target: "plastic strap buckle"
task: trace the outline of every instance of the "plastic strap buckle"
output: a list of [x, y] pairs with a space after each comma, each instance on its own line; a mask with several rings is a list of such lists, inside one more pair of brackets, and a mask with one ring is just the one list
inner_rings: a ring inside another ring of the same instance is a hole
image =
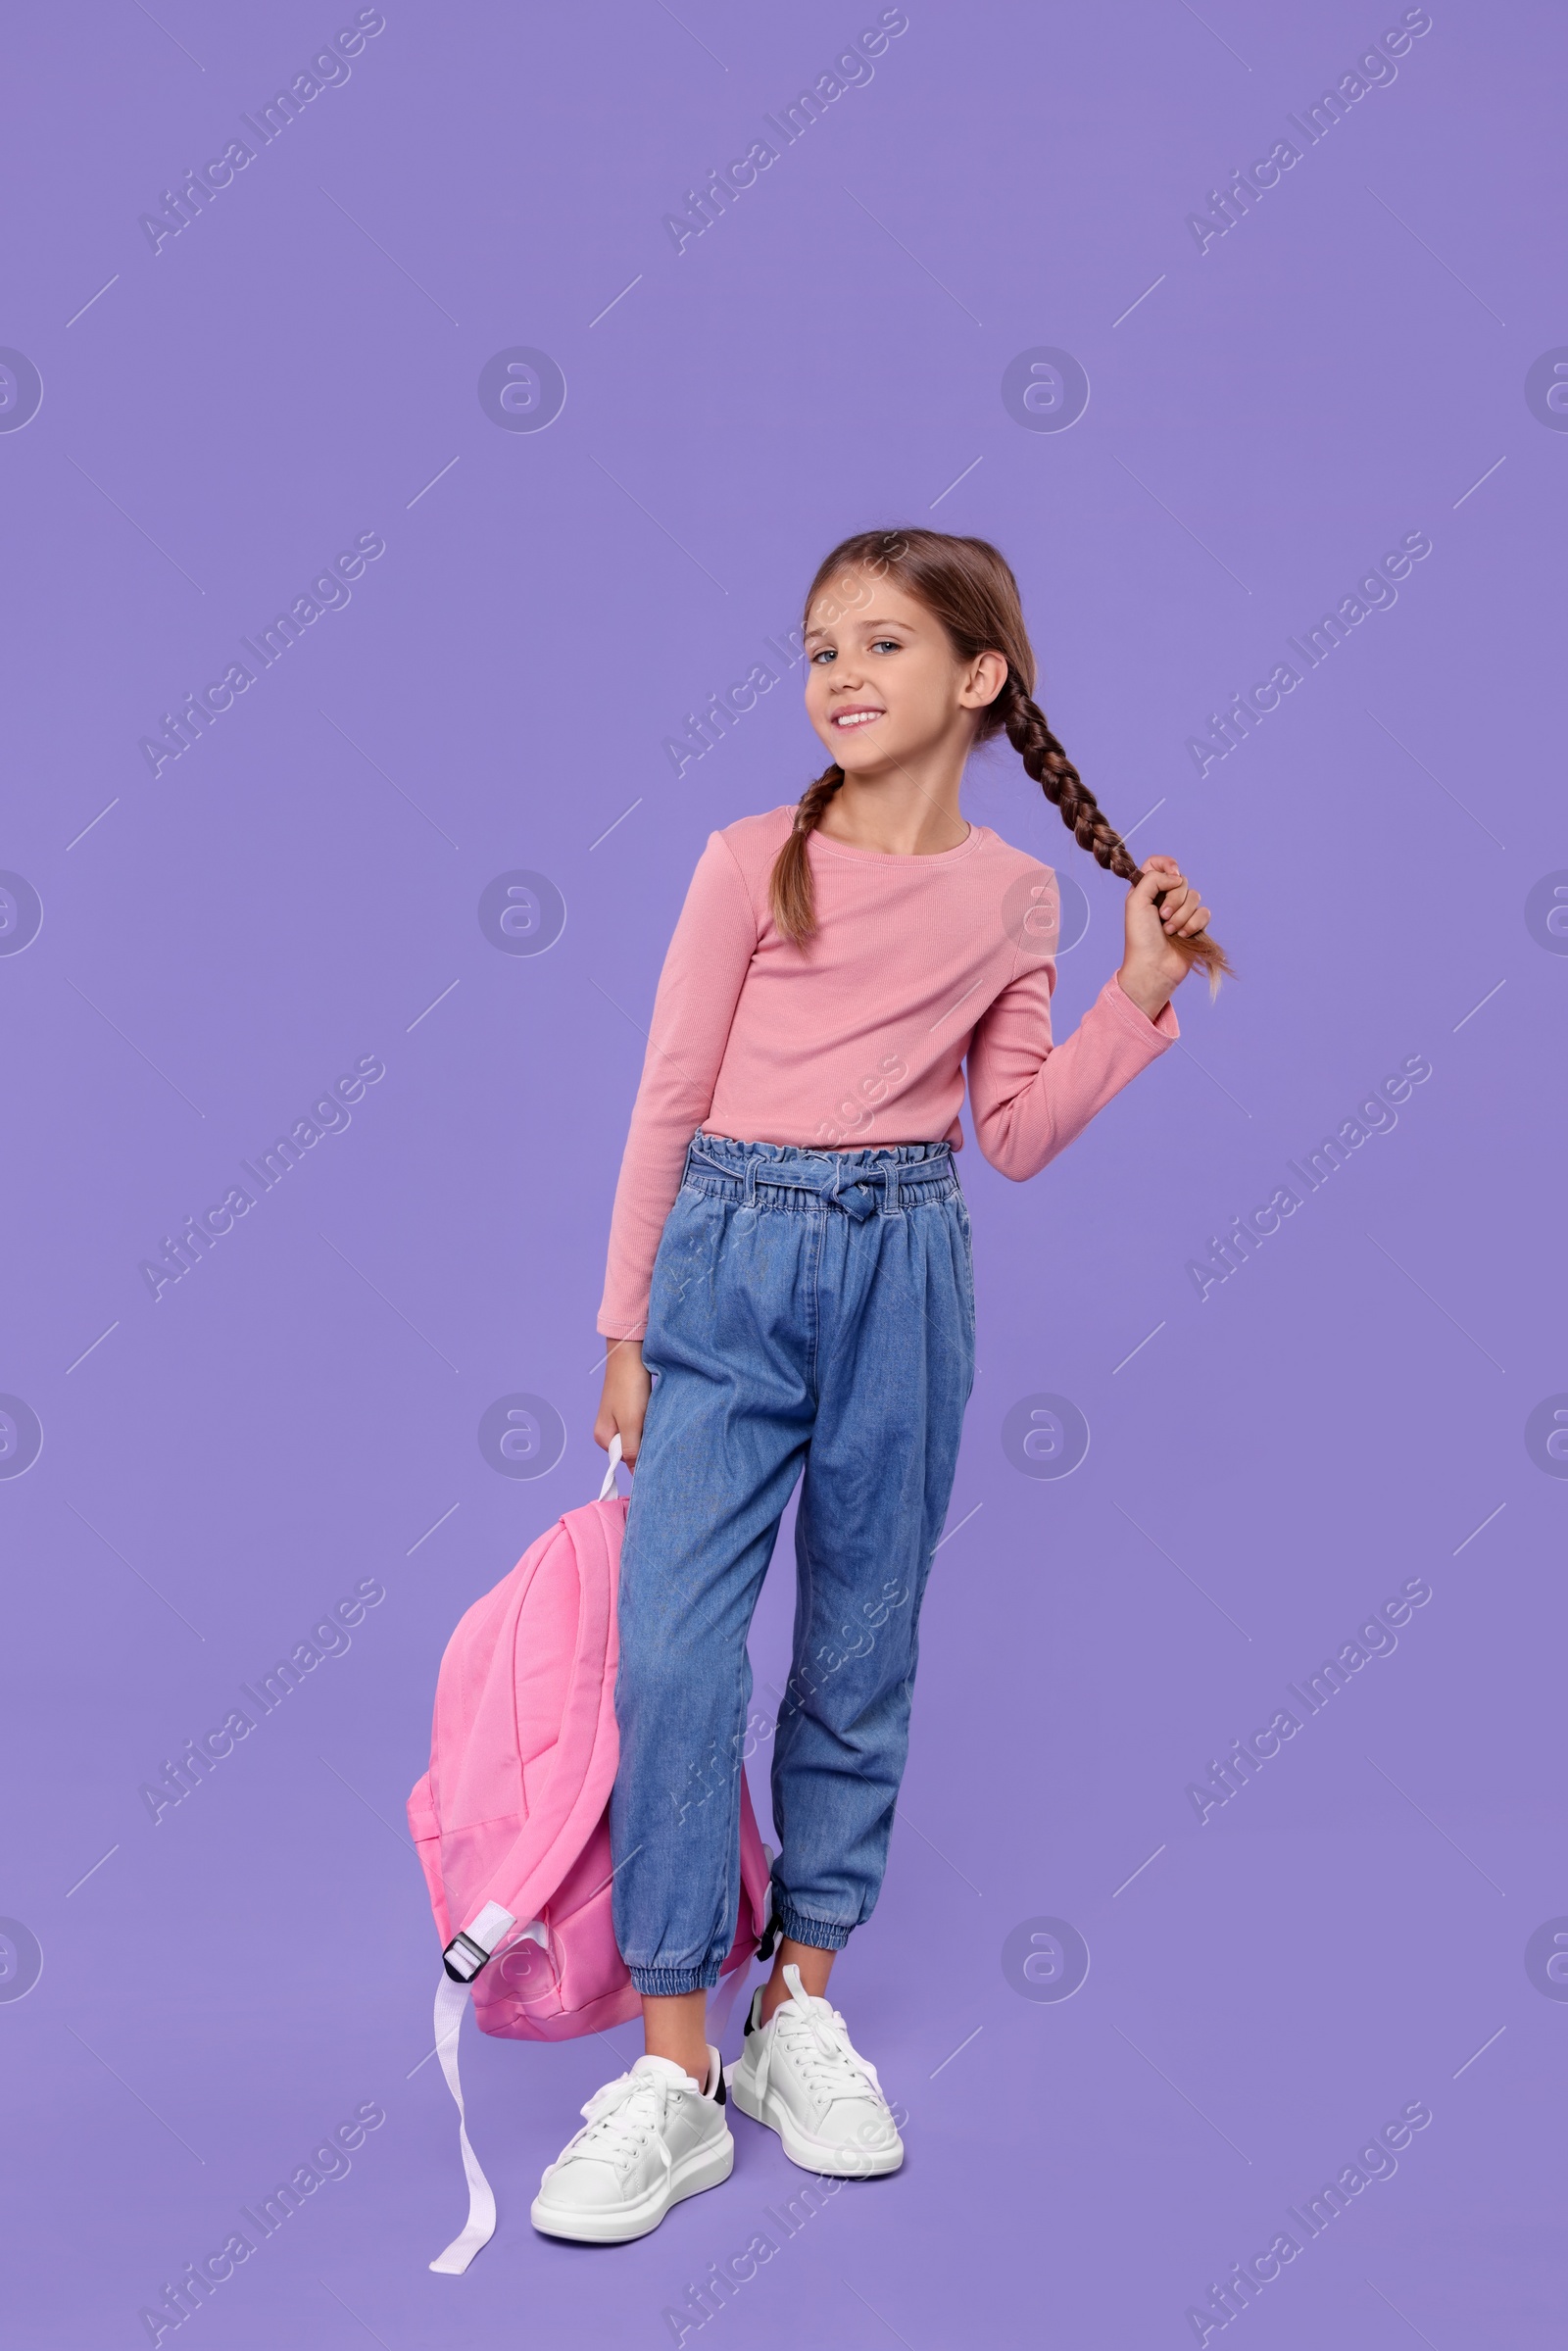
[[464, 1984], [471, 1983], [515, 1924], [515, 1916], [492, 1900], [452, 1939], [443, 1954], [444, 1971], [451, 1981]]
[[465, 1984], [470, 1983], [488, 1961], [490, 1954], [466, 1934], [459, 1932], [442, 1955], [446, 1975], [454, 1982]]

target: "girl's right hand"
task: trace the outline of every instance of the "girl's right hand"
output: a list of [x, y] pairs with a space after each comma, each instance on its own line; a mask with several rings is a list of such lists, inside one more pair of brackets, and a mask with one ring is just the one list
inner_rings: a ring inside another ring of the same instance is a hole
[[595, 1442], [608, 1450], [612, 1438], [618, 1432], [622, 1443], [622, 1457], [629, 1469], [635, 1464], [652, 1385], [650, 1376], [643, 1363], [640, 1340], [626, 1340], [612, 1343], [608, 1356], [600, 1408], [594, 1428]]

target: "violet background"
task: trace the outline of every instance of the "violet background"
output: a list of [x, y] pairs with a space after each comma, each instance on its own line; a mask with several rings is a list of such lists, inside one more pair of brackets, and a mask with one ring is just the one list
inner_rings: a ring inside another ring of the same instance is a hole
[[[0, 861], [40, 893], [42, 931], [1, 965], [9, 1157], [1, 1384], [40, 1417], [42, 1454], [0, 1490], [5, 1539], [7, 1831], [0, 1906], [42, 1945], [37, 1984], [4, 2002], [9, 2339], [40, 2351], [108, 2351], [362, 2100], [387, 2111], [361, 2152], [177, 2332], [214, 2350], [675, 2339], [664, 2314], [807, 2180], [741, 2119], [735, 2178], [633, 2247], [597, 2256], [535, 2237], [526, 2203], [585, 2098], [637, 2045], [464, 2043], [473, 2133], [503, 2206], [498, 2239], [461, 2281], [426, 2272], [463, 2211], [452, 2106], [426, 2047], [437, 1946], [403, 1823], [446, 1634], [553, 1515], [596, 1490], [597, 1311], [610, 1205], [662, 951], [708, 831], [797, 795], [821, 761], [790, 677], [678, 780], [662, 744], [791, 624], [819, 554], [852, 527], [918, 521], [997, 539], [1020, 572], [1052, 719], [1112, 816], [1199, 876], [1241, 975], [1214, 1005], [1182, 992], [1183, 1041], [1027, 1187], [960, 1154], [976, 1231], [980, 1363], [950, 1524], [927, 1597], [912, 1754], [886, 1890], [834, 1990], [909, 2117], [905, 2173], [828, 2202], [691, 2342], [1150, 2346], [1197, 2339], [1186, 2312], [1411, 2100], [1434, 2121], [1248, 2310], [1253, 2347], [1559, 2340], [1565, 2010], [1524, 1951], [1567, 1908], [1559, 1775], [1562, 1484], [1526, 1451], [1526, 1416], [1568, 1385], [1560, 1304], [1562, 955], [1524, 902], [1568, 857], [1548, 685], [1568, 444], [1526, 405], [1526, 369], [1568, 336], [1550, 252], [1563, 28], [1552, 11], [1441, 5], [1398, 68], [1205, 254], [1183, 223], [1400, 15], [1368, 7], [909, 5], [907, 31], [713, 226], [677, 256], [661, 221], [878, 15], [843, 7], [411, 8], [156, 257], [137, 220], [354, 16], [289, 0], [265, 13], [172, 1], [35, 16], [12, 35], [2, 340], [41, 370], [42, 409], [1, 444], [10, 669]], [[1184, 1265], [1408, 1054], [1433, 1064], [1398, 1118], [1202, 1303]], [[387, 1074], [272, 1195], [155, 1305], [137, 1266], [361, 1054]], [[1398, 594], [1201, 781], [1184, 742], [1410, 530], [1434, 542]], [[137, 1790], [363, 1577], [388, 1593], [333, 1659], [155, 1828]], [[137, 740], [368, 530], [386, 555], [186, 756], [150, 777]], [[1433, 1589], [1398, 1641], [1201, 1827], [1184, 1791], [1411, 1576]], [[1077, 878], [1093, 912], [1056, 998], [1065, 1034], [1118, 957], [1119, 900], [1004, 750], [975, 762], [966, 810]], [[1070, 350], [1093, 389], [1071, 431], [1022, 430], [1000, 397], [1007, 363], [1038, 344]], [[484, 363], [518, 344], [558, 362], [568, 396], [547, 432], [500, 431], [475, 395]], [[1040, 1391], [1071, 1397], [1093, 1438], [1071, 1478], [1020, 1476], [1000, 1442], [1008, 1408]], [[483, 1411], [525, 1391], [561, 1413], [564, 1455], [534, 1483], [497, 1476], [475, 1438]], [[548, 954], [500, 954], [476, 919], [485, 885], [518, 867], [554, 881], [567, 920]], [[1002, 1965], [1008, 1935], [1049, 1915], [1087, 1938], [1090, 1975], [1069, 2000], [1023, 1998]], [[753, 1641], [760, 1690], [781, 1670], [792, 1596], [788, 1528]]]

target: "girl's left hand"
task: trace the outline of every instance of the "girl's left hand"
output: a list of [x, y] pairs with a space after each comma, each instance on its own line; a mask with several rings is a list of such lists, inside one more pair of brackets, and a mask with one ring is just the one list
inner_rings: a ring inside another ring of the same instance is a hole
[[[1124, 993], [1153, 1020], [1193, 965], [1176, 942], [1198, 936], [1207, 925], [1210, 912], [1172, 857], [1155, 856], [1144, 860], [1143, 877], [1129, 893], [1125, 904], [1125, 949], [1123, 964], [1117, 976]], [[1157, 909], [1153, 901], [1163, 891], [1163, 904]]]

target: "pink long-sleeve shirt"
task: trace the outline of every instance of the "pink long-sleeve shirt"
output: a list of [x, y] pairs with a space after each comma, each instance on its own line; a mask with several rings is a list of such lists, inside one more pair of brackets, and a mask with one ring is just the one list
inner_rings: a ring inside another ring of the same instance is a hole
[[944, 1140], [960, 1150], [964, 1060], [975, 1136], [986, 1159], [1014, 1181], [1038, 1174], [1121, 1088], [1179, 1036], [1171, 1004], [1152, 1021], [1110, 978], [1071, 1037], [1054, 1046], [1050, 1019], [1060, 907], [1053, 869], [977, 824], [956, 849], [928, 856], [881, 855], [812, 834], [808, 842], [818, 931], [803, 949], [778, 932], [768, 906], [769, 873], [796, 813], [788, 804], [709, 835], [664, 959], [614, 1200], [599, 1333], [636, 1339], [646, 1333], [651, 1272], [693, 1132], [818, 1149]]

